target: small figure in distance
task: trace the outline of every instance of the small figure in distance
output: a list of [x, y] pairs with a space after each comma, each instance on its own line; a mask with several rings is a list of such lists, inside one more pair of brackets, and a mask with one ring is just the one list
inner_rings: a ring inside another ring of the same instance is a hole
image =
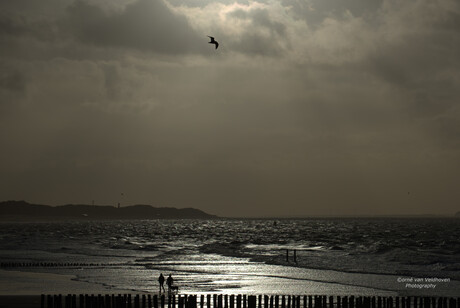
[[215, 44], [215, 49], [217, 49], [219, 45], [219, 44], [216, 40], [215, 42], [215, 38], [211, 36], [207, 36], [210, 38], [210, 42], [207, 43], [214, 44]]
[[160, 288], [159, 292], [161, 293], [162, 288], [164, 293], [165, 292], [164, 283], [165, 279], [163, 275], [162, 274], [161, 272], [160, 275], [158, 279]]
[[166, 283], [168, 287], [168, 292], [170, 292], [172, 287], [173, 281], [173, 279], [170, 273], [166, 281]]

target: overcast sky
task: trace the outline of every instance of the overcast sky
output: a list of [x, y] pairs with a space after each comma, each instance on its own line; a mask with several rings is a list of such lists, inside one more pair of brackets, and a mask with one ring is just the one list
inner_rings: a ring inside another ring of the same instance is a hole
[[[221, 216], [282, 216], [428, 214], [451, 215], [460, 210], [460, 3], [456, 0], [272, 0], [246, 1], [221, 0], [0, 0], [0, 200], [19, 200], [52, 205], [75, 203], [118, 204], [150, 204], [158, 206], [193, 207]], [[220, 44], [216, 51], [206, 35], [213, 35]]]

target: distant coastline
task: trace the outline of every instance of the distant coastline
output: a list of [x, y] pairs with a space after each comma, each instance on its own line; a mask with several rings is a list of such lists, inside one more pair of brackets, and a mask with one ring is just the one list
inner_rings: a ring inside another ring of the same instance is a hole
[[122, 207], [118, 207], [105, 205], [87, 205], [83, 204], [77, 205], [69, 204], [67, 205], [53, 206], [37, 204], [32, 204], [25, 201], [4, 201], [0, 203], [0, 221], [14, 221], [19, 220], [23, 221], [42, 220], [84, 220], [117, 219], [209, 219], [218, 218], [218, 216], [209, 214], [198, 209], [192, 208], [184, 208], [180, 209], [172, 207], [156, 207], [149, 205], [134, 205]]

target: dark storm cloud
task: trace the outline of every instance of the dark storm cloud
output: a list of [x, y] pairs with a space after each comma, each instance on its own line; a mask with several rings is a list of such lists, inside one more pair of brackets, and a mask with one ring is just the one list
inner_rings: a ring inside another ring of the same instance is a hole
[[78, 0], [68, 8], [69, 18], [69, 29], [83, 42], [102, 46], [123, 47], [170, 54], [181, 54], [191, 52], [199, 52], [203, 50], [202, 43], [205, 37], [197, 34], [190, 26], [185, 18], [172, 12], [163, 1], [149, 0], [139, 0], [128, 5], [120, 12], [108, 12], [97, 6], [82, 0]]
[[24, 74], [18, 71], [13, 70], [9, 70], [4, 67], [2, 67], [2, 72], [0, 75], [0, 88], [2, 88], [12, 92], [20, 93], [24, 93], [26, 86], [26, 82]]
[[4, 37], [25, 37], [48, 41], [56, 39], [58, 30], [57, 25], [48, 20], [44, 16], [32, 17], [27, 15], [19, 14], [16, 12], [12, 13], [2, 12], [0, 15], [0, 35]]
[[[451, 213], [458, 208], [460, 107], [458, 2], [449, 0], [429, 1], [328, 1], [238, 1], [172, 0], [167, 2], [140, 0], [34, 1], [0, 1], [0, 103], [0, 168], [0, 199], [22, 199], [42, 203], [96, 202], [113, 204], [121, 191], [125, 192], [126, 202], [198, 207], [216, 214], [234, 216], [253, 215], [366, 214]], [[221, 45], [217, 51], [209, 45], [206, 35], [214, 35]]]

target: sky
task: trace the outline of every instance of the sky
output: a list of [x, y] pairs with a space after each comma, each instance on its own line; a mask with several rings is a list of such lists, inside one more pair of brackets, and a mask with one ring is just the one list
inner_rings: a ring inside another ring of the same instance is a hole
[[[215, 215], [239, 217], [373, 215], [451, 215], [460, 210], [460, 3], [456, 0], [220, 0], [0, 0], [0, 200], [25, 200], [32, 203], [57, 205], [74, 203], [114, 205], [149, 204], [156, 206], [194, 207]], [[220, 42], [217, 51], [209, 41], [208, 34]]]

